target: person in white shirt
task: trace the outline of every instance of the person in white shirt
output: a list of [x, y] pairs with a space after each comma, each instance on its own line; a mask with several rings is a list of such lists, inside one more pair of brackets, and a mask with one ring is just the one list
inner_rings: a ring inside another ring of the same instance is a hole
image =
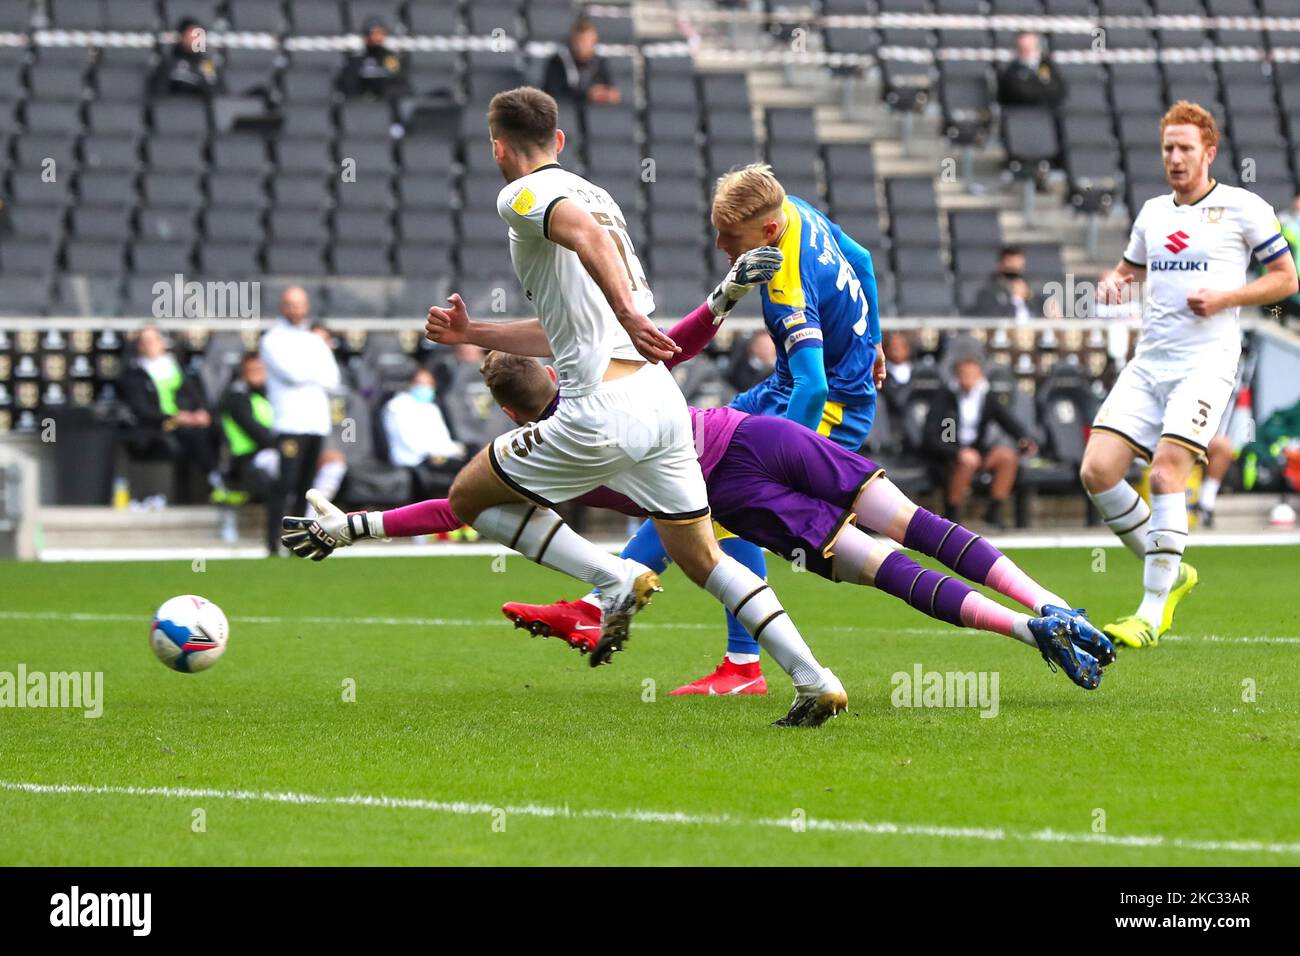
[[[1189, 526], [1185, 496], [1187, 480], [1198, 459], [1203, 459], [1233, 394], [1240, 351], [1239, 308], [1271, 304], [1297, 292], [1297, 273], [1275, 211], [1264, 200], [1244, 189], [1215, 182], [1209, 175], [1220, 135], [1212, 114], [1197, 104], [1179, 100], [1161, 121], [1161, 144], [1165, 173], [1173, 192], [1148, 200], [1138, 215], [1122, 260], [1100, 284], [1097, 301], [1104, 303], [1127, 299], [1129, 283], [1146, 282], [1142, 327], [1134, 358], [1125, 366], [1094, 421], [1080, 470], [1082, 482], [1105, 522], [1144, 563], [1144, 598], [1136, 613], [1102, 628], [1111, 638], [1133, 647], [1153, 646], [1171, 626], [1176, 605], [1198, 583], [1196, 570], [1182, 561]], [[1150, 507], [1124, 479], [1135, 455], [1150, 461]], [[1265, 274], [1248, 281], [1253, 264], [1263, 266]]]
[[267, 397], [272, 405], [276, 440], [280, 464], [278, 477], [268, 498], [267, 546], [273, 555], [279, 552], [279, 532], [283, 516], [302, 513], [321, 454], [324, 439], [331, 431], [330, 391], [340, 385], [339, 369], [326, 339], [313, 330], [309, 321], [310, 299], [305, 289], [294, 285], [283, 292], [280, 304], [281, 319], [261, 338], [260, 354], [267, 371]]
[[456, 474], [465, 462], [466, 446], [452, 437], [441, 409], [437, 403], [436, 379], [430, 369], [420, 368], [415, 371], [406, 389], [394, 395], [384, 406], [382, 419], [388, 444], [388, 460], [394, 465], [412, 469], [417, 485], [418, 497], [444, 497]]

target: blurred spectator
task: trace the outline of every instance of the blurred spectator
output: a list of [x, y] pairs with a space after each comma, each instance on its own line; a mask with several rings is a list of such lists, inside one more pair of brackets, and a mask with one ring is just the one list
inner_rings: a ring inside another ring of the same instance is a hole
[[547, 63], [542, 88], [561, 102], [561, 115], [566, 103], [579, 104], [586, 102], [599, 103], [618, 103], [621, 97], [619, 91], [612, 83], [606, 61], [596, 53], [598, 33], [594, 23], [584, 17], [579, 17], [572, 26], [567, 45], [559, 49]]
[[150, 82], [154, 97], [178, 94], [210, 97], [225, 92], [221, 75], [215, 63], [207, 52], [205, 28], [196, 20], [187, 17], [179, 25], [177, 42], [156, 67]]
[[912, 354], [910, 341], [905, 333], [897, 331], [885, 333], [883, 343], [887, 372], [887, 383], [892, 382], [904, 386], [909, 385], [912, 374]]
[[230, 456], [229, 474], [235, 487], [245, 493], [265, 490], [278, 475], [278, 458], [274, 430], [274, 412], [266, 393], [266, 366], [257, 352], [248, 352], [242, 358], [235, 378], [223, 393], [219, 406], [222, 426]]
[[1026, 260], [1023, 250], [1015, 246], [1004, 246], [1000, 251], [996, 270], [977, 292], [969, 310], [970, 314], [977, 317], [1013, 318], [1019, 321], [1027, 321], [1043, 314], [1041, 297], [1034, 295], [1025, 277]]
[[984, 518], [988, 524], [999, 529], [1004, 527], [1004, 506], [1013, 489], [1018, 468], [1018, 459], [1015, 448], [994, 443], [989, 434], [989, 426], [995, 423], [1016, 440], [1021, 451], [1031, 455], [1037, 453], [1037, 446], [1028, 436], [1026, 428], [996, 400], [989, 400], [989, 386], [978, 359], [967, 357], [958, 360], [954, 367], [955, 387], [936, 393], [928, 414], [923, 441], [924, 447], [946, 474], [945, 495], [945, 515], [954, 522], [960, 522], [962, 509], [976, 475], [991, 474], [990, 500]]
[[769, 376], [774, 368], [776, 357], [775, 343], [766, 331], [758, 331], [751, 334], [748, 338], [737, 343], [738, 348], [733, 350], [734, 357], [727, 370], [727, 382], [739, 392], [744, 392]]
[[118, 394], [131, 415], [132, 424], [125, 438], [126, 449], [133, 458], [143, 460], [172, 460], [185, 475], [192, 469], [205, 476], [216, 499], [224, 493], [224, 482], [218, 471], [218, 446], [201, 384], [195, 375], [185, 372], [168, 349], [158, 326], [146, 325], [137, 335], [136, 354], [119, 377]]
[[407, 388], [393, 396], [384, 407], [382, 418], [389, 449], [391, 464], [412, 469], [416, 483], [418, 496], [425, 498], [445, 496], [456, 474], [465, 463], [466, 447], [452, 438], [441, 409], [437, 405], [436, 379], [430, 370], [420, 367], [413, 374]]
[[1213, 527], [1217, 495], [1236, 457], [1231, 440], [1223, 434], [1215, 434], [1207, 447], [1207, 460], [1198, 496], [1191, 510], [1198, 518], [1201, 526], [1208, 529]]
[[1289, 230], [1293, 235], [1300, 236], [1300, 194], [1293, 199], [1291, 207], [1280, 214], [1279, 218], [1284, 230]]
[[998, 102], [1004, 106], [1041, 106], [1055, 109], [1065, 100], [1066, 89], [1063, 81], [1041, 49], [1041, 40], [1038, 34], [1031, 32], [1020, 32], [1015, 39], [1016, 58], [1001, 69], [998, 74], [997, 91]]
[[361, 51], [348, 53], [339, 84], [342, 94], [350, 97], [368, 95], [380, 98], [395, 98], [410, 94], [407, 56], [387, 46], [388, 30], [385, 19], [375, 16], [364, 21], [362, 32], [365, 45]]
[[480, 372], [485, 352], [476, 345], [460, 344], [451, 348], [451, 361], [440, 365], [438, 375], [443, 383], [439, 393], [439, 402], [453, 437], [462, 443], [470, 453], [476, 452], [498, 436], [514, 427], [513, 423], [499, 410]]
[[339, 386], [340, 374], [326, 335], [315, 330], [309, 325], [310, 299], [305, 289], [294, 285], [283, 292], [280, 304], [281, 319], [262, 338], [259, 352], [267, 371], [267, 394], [273, 409], [276, 446], [279, 454], [279, 473], [268, 500], [267, 545], [272, 554], [279, 553], [280, 521], [285, 514], [300, 515], [306, 513], [305, 493], [311, 486], [325, 437], [331, 432], [329, 391]]

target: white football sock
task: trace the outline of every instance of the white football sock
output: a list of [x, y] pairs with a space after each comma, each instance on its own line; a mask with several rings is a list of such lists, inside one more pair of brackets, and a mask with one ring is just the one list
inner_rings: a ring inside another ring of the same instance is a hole
[[1148, 531], [1143, 580], [1145, 595], [1137, 614], [1158, 632], [1163, 619], [1164, 609], [1169, 592], [1177, 578], [1188, 534], [1188, 521], [1185, 492], [1152, 495], [1151, 523]]
[[746, 630], [791, 678], [796, 688], [817, 686], [823, 681], [822, 669], [774, 593], [765, 581], [733, 558], [724, 554], [705, 582], [705, 590], [716, 598], [739, 620]]
[[311, 485], [318, 490], [328, 499], [332, 499], [336, 496], [346, 474], [346, 462], [335, 460], [330, 460], [320, 465]]
[[1202, 481], [1199, 499], [1199, 505], [1201, 509], [1207, 512], [1211, 512], [1214, 510], [1217, 498], [1217, 493], [1221, 486], [1221, 481], [1206, 476]]
[[745, 665], [758, 663], [760, 659], [760, 655], [727, 651], [724, 655], [725, 659], [736, 665]]
[[628, 563], [621, 558], [600, 549], [568, 527], [555, 511], [528, 504], [495, 505], [483, 511], [472, 525], [478, 532], [503, 544], [535, 562], [570, 575], [600, 588], [616, 588], [621, 585], [627, 573]]
[[1151, 510], [1134, 488], [1122, 479], [1114, 486], [1098, 493], [1088, 492], [1089, 496], [1096, 506], [1104, 522], [1138, 558], [1144, 558], [1146, 553], [1146, 540]]

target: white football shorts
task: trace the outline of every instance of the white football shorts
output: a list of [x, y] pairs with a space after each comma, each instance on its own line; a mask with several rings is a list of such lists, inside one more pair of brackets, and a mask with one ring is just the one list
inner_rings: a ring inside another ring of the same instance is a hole
[[1113, 433], [1124, 441], [1139, 455], [1151, 461], [1157, 443], [1163, 439], [1186, 447], [1200, 458], [1204, 458], [1207, 446], [1217, 432], [1234, 390], [1235, 376], [1215, 362], [1205, 369], [1184, 362], [1170, 363], [1137, 357], [1123, 369], [1095, 418], [1092, 429]]
[[509, 487], [539, 505], [549, 507], [603, 486], [624, 494], [656, 520], [693, 522], [709, 516], [706, 486], [696, 453], [687, 403], [671, 374], [663, 365], [646, 363], [637, 372], [603, 384], [586, 396], [561, 399], [554, 414], [540, 422], [527, 424], [498, 437], [487, 449], [493, 473]]

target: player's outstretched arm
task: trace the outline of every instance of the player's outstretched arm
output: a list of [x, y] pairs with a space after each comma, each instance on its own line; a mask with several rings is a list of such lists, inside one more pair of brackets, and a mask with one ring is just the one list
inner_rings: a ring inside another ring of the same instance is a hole
[[466, 306], [457, 292], [448, 297], [450, 308], [431, 306], [427, 314], [425, 331], [427, 340], [445, 345], [472, 344], [488, 349], [535, 357], [553, 357], [550, 345], [538, 319], [521, 320], [512, 322], [481, 322], [470, 319]]
[[307, 500], [317, 512], [316, 517], [286, 516], [282, 521], [281, 542], [297, 556], [319, 561], [329, 556], [338, 548], [348, 546], [360, 539], [408, 538], [454, 531], [464, 524], [451, 509], [448, 499], [431, 499], [384, 511], [377, 511], [344, 513], [315, 488], [307, 492]]
[[664, 361], [680, 351], [675, 343], [636, 308], [631, 292], [628, 269], [607, 230], [598, 224], [590, 213], [574, 202], [560, 201], [551, 213], [547, 235], [552, 241], [575, 252], [604, 295], [616, 318], [628, 333], [639, 353], [651, 362]]
[[721, 323], [738, 301], [754, 287], [769, 282], [779, 269], [783, 258], [779, 250], [774, 247], [760, 247], [742, 254], [732, 266], [724, 280], [718, 285], [707, 300], [668, 330], [667, 334], [681, 349], [680, 353], [665, 361], [666, 366], [671, 369], [699, 354], [713, 339]]

